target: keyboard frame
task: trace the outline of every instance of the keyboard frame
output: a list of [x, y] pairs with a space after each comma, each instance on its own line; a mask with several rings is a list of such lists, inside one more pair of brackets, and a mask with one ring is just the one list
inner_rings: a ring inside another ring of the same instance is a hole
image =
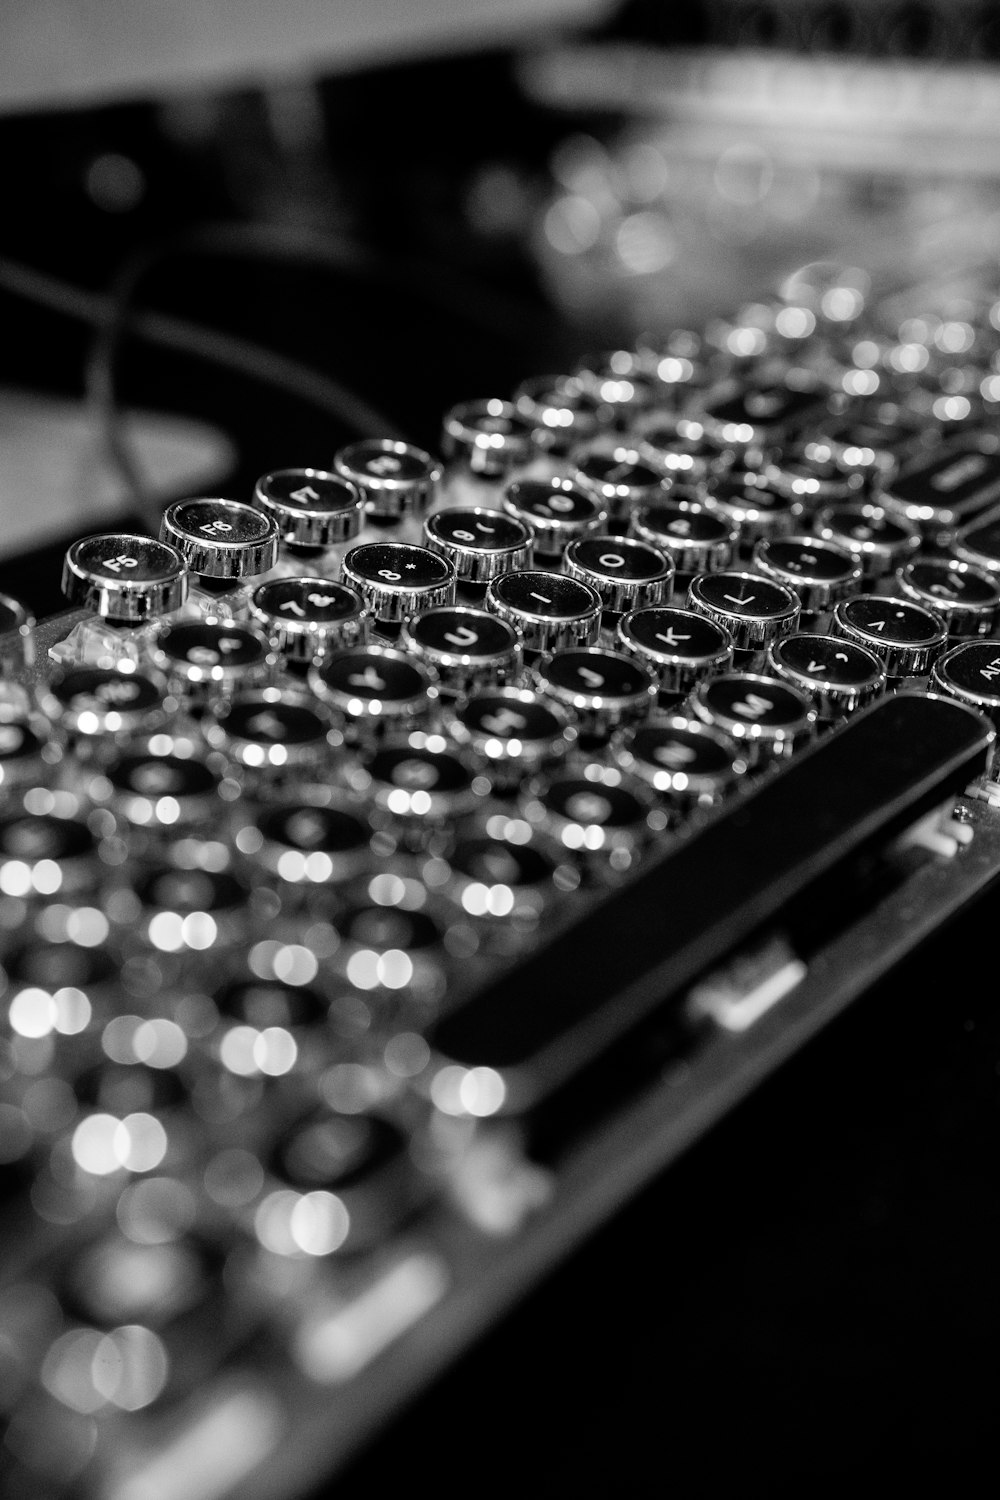
[[[548, 1197], [540, 1207], [526, 1202], [515, 1231], [485, 1233], [440, 1204], [412, 1240], [415, 1255], [428, 1244], [439, 1248], [451, 1280], [443, 1296], [365, 1365], [356, 1378], [296, 1391], [294, 1432], [219, 1493], [219, 1500], [297, 1500], [311, 1493], [321, 1475], [329, 1483], [377, 1441], [403, 1412], [627, 1205], [844, 1012], [962, 914], [970, 911], [1000, 879], [1000, 810], [975, 786], [958, 800], [960, 822], [973, 836], [950, 853], [927, 858], [904, 882], [811, 956], [805, 977], [743, 1031], [714, 1029], [702, 1035], [696, 1049], [665, 1065], [660, 1075], [573, 1144], [546, 1182]], [[36, 664], [24, 675], [29, 682], [46, 676], [46, 652], [85, 615], [74, 609], [38, 623]], [[94, 1493], [97, 1500], [130, 1500], [133, 1489], [113, 1479]], [[268, 1404], [273, 1397], [263, 1380], [236, 1389]], [[516, 1185], [512, 1211], [518, 1218]]]

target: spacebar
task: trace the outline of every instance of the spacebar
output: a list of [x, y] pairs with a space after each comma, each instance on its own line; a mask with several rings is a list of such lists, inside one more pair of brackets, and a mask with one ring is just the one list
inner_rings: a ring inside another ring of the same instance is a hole
[[685, 994], [698, 975], [718, 963], [812, 889], [818, 904], [839, 872], [847, 879], [857, 858], [884, 846], [921, 816], [965, 789], [985, 768], [994, 730], [978, 713], [950, 700], [906, 692], [888, 697], [801, 753], [790, 765], [729, 805], [696, 834], [678, 842], [628, 884], [593, 906], [513, 969], [503, 973], [437, 1024], [429, 1039], [438, 1058], [467, 1067], [492, 1067], [504, 1078], [506, 1107], [515, 1111], [534, 1104], [564, 1083], [670, 998]]

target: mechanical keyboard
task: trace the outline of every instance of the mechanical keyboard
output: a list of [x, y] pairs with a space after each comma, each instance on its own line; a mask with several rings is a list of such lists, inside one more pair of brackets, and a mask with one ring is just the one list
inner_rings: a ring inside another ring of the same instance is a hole
[[337, 1471], [578, 1244], [893, 965], [994, 884], [1000, 871], [1000, 770], [997, 765], [1000, 581], [1000, 283], [991, 267], [917, 287], [873, 287], [855, 269], [824, 266], [710, 328], [603, 354], [444, 414], [439, 454], [376, 436], [342, 447], [328, 467], [269, 472], [245, 499], [191, 497], [167, 507], [157, 535], [83, 534], [65, 552], [65, 613], [39, 622], [13, 597], [0, 616], [0, 951], [3, 1025], [2, 1156], [8, 1227], [3, 1254], [4, 1493], [14, 1500], [294, 1500]]

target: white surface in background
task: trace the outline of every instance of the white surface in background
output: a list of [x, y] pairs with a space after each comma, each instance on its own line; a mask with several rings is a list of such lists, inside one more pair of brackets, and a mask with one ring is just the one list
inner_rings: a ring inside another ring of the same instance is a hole
[[36, 109], [155, 97], [180, 89], [276, 83], [300, 76], [311, 78], [352, 68], [492, 46], [521, 45], [547, 31], [599, 21], [614, 8], [607, 0], [270, 0], [46, 0], [3, 0], [0, 27], [0, 110]]
[[[136, 509], [123, 481], [101, 454], [101, 442], [91, 414], [78, 402], [37, 396], [16, 390], [0, 389], [0, 556], [8, 557], [69, 534], [83, 535], [114, 526], [114, 519]], [[235, 463], [234, 447], [225, 435], [205, 423], [154, 413], [140, 412], [127, 415], [124, 428], [150, 490], [167, 498], [209, 492], [224, 479]]]

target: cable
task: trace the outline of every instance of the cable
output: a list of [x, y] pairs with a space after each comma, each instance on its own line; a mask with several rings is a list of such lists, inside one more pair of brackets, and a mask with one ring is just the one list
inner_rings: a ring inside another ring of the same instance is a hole
[[[270, 385], [334, 415], [362, 436], [402, 437], [395, 421], [334, 379], [257, 343], [171, 315], [140, 311], [132, 315], [130, 331], [148, 343], [197, 356]], [[0, 286], [14, 294], [85, 323], [98, 325], [108, 319], [112, 309], [110, 300], [105, 294], [88, 292], [65, 281], [0, 255]]]
[[542, 309], [491, 287], [487, 297], [481, 284], [463, 280], [453, 266], [378, 254], [346, 237], [302, 227], [260, 223], [236, 224], [221, 222], [201, 225], [139, 251], [121, 266], [106, 294], [87, 293], [51, 276], [0, 256], [0, 287], [94, 325], [98, 333], [85, 361], [85, 395], [102, 432], [109, 456], [142, 508], [153, 508], [141, 468], [128, 443], [116, 394], [115, 374], [122, 345], [127, 336], [196, 355], [265, 382], [330, 412], [361, 436], [404, 437], [397, 424], [338, 381], [253, 342], [171, 316], [132, 309], [137, 286], [157, 264], [184, 254], [232, 257], [310, 265], [393, 286], [445, 307], [448, 313], [509, 342], [520, 327], [535, 330]]
[[441, 306], [448, 314], [509, 343], [516, 341], [520, 328], [534, 334], [540, 318], [548, 313], [546, 307], [465, 276], [454, 264], [396, 254], [386, 255], [347, 236], [302, 225], [261, 222], [218, 222], [199, 225], [139, 254], [149, 268], [155, 259], [190, 253], [306, 264], [380, 283]]
[[[113, 294], [107, 299], [108, 315], [97, 324], [97, 335], [90, 348], [84, 366], [84, 385], [85, 399], [92, 412], [98, 431], [102, 436], [107, 456], [132, 494], [134, 506], [141, 513], [154, 519], [158, 508], [147, 484], [138, 453], [133, 451], [125, 432], [123, 412], [117, 400], [114, 359], [112, 352], [123, 340], [128, 320], [128, 308], [118, 306]], [[108, 358], [102, 357], [107, 346]]]
[[[194, 356], [270, 385], [328, 413], [361, 436], [404, 437], [395, 421], [331, 377], [252, 341], [170, 315], [141, 311], [130, 314], [127, 332], [153, 345]], [[89, 292], [54, 276], [0, 255], [0, 286], [13, 295], [100, 329], [113, 323], [116, 315], [114, 300], [106, 294]], [[113, 395], [113, 390], [94, 390], [93, 401], [105, 404]], [[117, 413], [104, 411], [104, 420], [117, 420]]]
[[[450, 316], [482, 328], [492, 336], [510, 340], [518, 327], [536, 327], [540, 310], [491, 288], [487, 297], [481, 284], [464, 282], [450, 265], [443, 274], [441, 265], [398, 256], [384, 257], [347, 237], [302, 226], [254, 222], [237, 224], [222, 221], [199, 225], [147, 247], [128, 258], [116, 273], [108, 292], [108, 313], [97, 322], [98, 333], [87, 359], [85, 381], [88, 397], [105, 437], [108, 454], [140, 501], [145, 489], [142, 474], [125, 438], [115, 391], [115, 373], [125, 336], [132, 330], [132, 308], [139, 285], [159, 265], [186, 255], [217, 256], [304, 264], [386, 284], [423, 299], [444, 304]], [[377, 436], [399, 435], [383, 422]]]

